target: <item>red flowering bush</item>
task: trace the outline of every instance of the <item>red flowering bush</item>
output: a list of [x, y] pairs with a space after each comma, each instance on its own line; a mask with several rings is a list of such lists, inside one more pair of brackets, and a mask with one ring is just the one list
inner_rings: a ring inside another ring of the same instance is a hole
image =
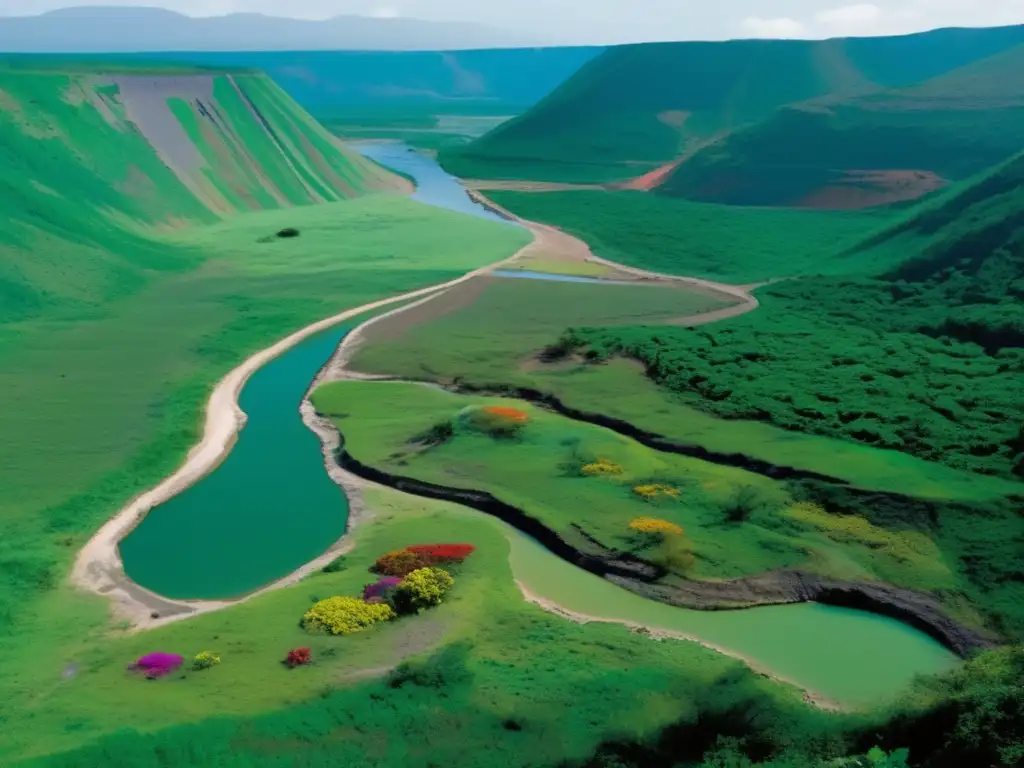
[[414, 545], [407, 548], [408, 551], [422, 555], [427, 558], [433, 563], [461, 563], [476, 550], [474, 544], [448, 544]]
[[388, 576], [403, 577], [415, 570], [429, 566], [431, 563], [425, 555], [415, 552], [410, 549], [391, 551], [378, 559], [370, 570], [376, 573]]
[[312, 661], [310, 648], [300, 648], [289, 651], [285, 663], [288, 667], [293, 669], [298, 666], [310, 664]]

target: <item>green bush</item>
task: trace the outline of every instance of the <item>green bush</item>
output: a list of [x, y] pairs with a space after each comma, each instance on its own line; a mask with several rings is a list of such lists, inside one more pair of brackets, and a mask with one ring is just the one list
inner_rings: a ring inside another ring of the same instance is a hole
[[400, 614], [406, 614], [415, 613], [423, 609], [439, 605], [443, 600], [445, 595], [454, 584], [454, 580], [448, 572], [440, 568], [428, 567], [418, 569], [408, 574], [393, 594], [394, 609]]

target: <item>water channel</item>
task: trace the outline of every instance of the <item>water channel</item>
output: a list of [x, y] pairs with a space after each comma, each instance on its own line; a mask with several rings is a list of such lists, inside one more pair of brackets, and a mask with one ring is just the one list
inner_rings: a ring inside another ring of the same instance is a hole
[[[348, 511], [344, 496], [324, 471], [318, 439], [302, 424], [297, 407], [310, 381], [350, 328], [340, 327], [310, 338], [256, 372], [244, 388], [240, 403], [249, 419], [230, 455], [211, 474], [179, 496], [153, 510], [119, 546], [127, 574], [137, 583], [167, 598], [229, 598], [253, 591], [287, 574], [326, 551], [344, 533]], [[956, 657], [929, 637], [901, 623], [868, 613], [813, 604], [714, 612], [684, 610], [646, 600], [563, 562], [524, 537], [514, 537], [512, 555], [517, 577], [539, 595], [578, 612], [611, 619], [624, 619], [689, 634], [748, 658], [780, 676], [845, 703], [868, 703], [899, 691], [915, 675], [944, 671], [957, 663]], [[399, 144], [362, 144], [357, 147], [367, 155], [418, 180], [420, 201], [498, 220], [497, 216], [468, 199], [458, 181], [446, 174], [434, 161]]]

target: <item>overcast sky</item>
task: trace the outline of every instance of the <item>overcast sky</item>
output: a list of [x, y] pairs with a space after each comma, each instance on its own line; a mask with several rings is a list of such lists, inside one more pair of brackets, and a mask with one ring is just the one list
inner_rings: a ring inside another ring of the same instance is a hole
[[833, 0], [513, 0], [509, 2], [483, 0], [0, 0], [0, 15], [28, 15], [70, 5], [156, 5], [196, 16], [244, 11], [316, 19], [347, 13], [383, 16], [402, 16], [426, 19], [472, 21], [513, 30], [532, 30], [555, 42], [592, 43], [671, 39], [684, 40], [744, 37], [822, 37], [852, 35], [896, 34], [945, 26], [983, 26], [1024, 23], [1024, 0], [875, 0], [868, 2]]

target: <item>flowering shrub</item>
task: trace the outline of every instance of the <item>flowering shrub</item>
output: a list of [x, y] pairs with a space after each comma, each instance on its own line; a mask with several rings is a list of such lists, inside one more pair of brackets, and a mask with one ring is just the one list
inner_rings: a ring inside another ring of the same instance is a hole
[[654, 501], [660, 498], [677, 499], [680, 495], [680, 491], [675, 487], [663, 484], [642, 484], [634, 487], [633, 492], [642, 499], [646, 501]]
[[394, 600], [396, 608], [400, 613], [414, 613], [424, 608], [435, 606], [441, 603], [445, 595], [454, 584], [454, 580], [448, 572], [442, 569], [430, 567], [416, 570], [409, 574], [402, 582], [394, 592]]
[[583, 465], [580, 471], [585, 476], [591, 477], [596, 476], [604, 476], [621, 474], [624, 470], [621, 466], [607, 459], [602, 458], [594, 462]]
[[363, 600], [369, 603], [376, 602], [386, 602], [387, 597], [402, 581], [401, 577], [393, 576], [381, 576], [376, 583], [365, 585], [363, 592]]
[[459, 421], [461, 425], [473, 431], [481, 432], [496, 437], [509, 437], [514, 436], [529, 422], [529, 416], [527, 412], [507, 406], [471, 406], [462, 411], [459, 416]]
[[221, 660], [220, 656], [209, 651], [203, 651], [196, 655], [193, 660], [193, 670], [204, 670], [220, 664]]
[[376, 573], [389, 576], [403, 577], [415, 570], [429, 566], [431, 563], [425, 555], [415, 552], [410, 549], [403, 549], [390, 552], [377, 559], [371, 570]]
[[355, 597], [332, 597], [315, 603], [304, 616], [302, 623], [307, 630], [322, 630], [334, 635], [346, 635], [364, 630], [376, 624], [395, 618], [395, 612], [389, 605], [382, 603], [367, 603]]
[[638, 533], [665, 536], [669, 535], [676, 536], [683, 535], [684, 531], [682, 527], [668, 521], [651, 517], [642, 517], [632, 520], [629, 524], [629, 528]]
[[184, 660], [182, 656], [175, 654], [160, 652], [156, 652], [144, 656], [138, 659], [129, 669], [143, 673], [146, 677], [152, 679], [164, 676], [175, 671], [183, 664]]
[[291, 649], [288, 653], [284, 663], [290, 668], [294, 668], [298, 666], [306, 665], [312, 663], [311, 650], [310, 648]]
[[462, 544], [447, 544], [417, 545], [409, 546], [407, 550], [423, 556], [432, 563], [461, 563], [476, 550], [474, 544]]

